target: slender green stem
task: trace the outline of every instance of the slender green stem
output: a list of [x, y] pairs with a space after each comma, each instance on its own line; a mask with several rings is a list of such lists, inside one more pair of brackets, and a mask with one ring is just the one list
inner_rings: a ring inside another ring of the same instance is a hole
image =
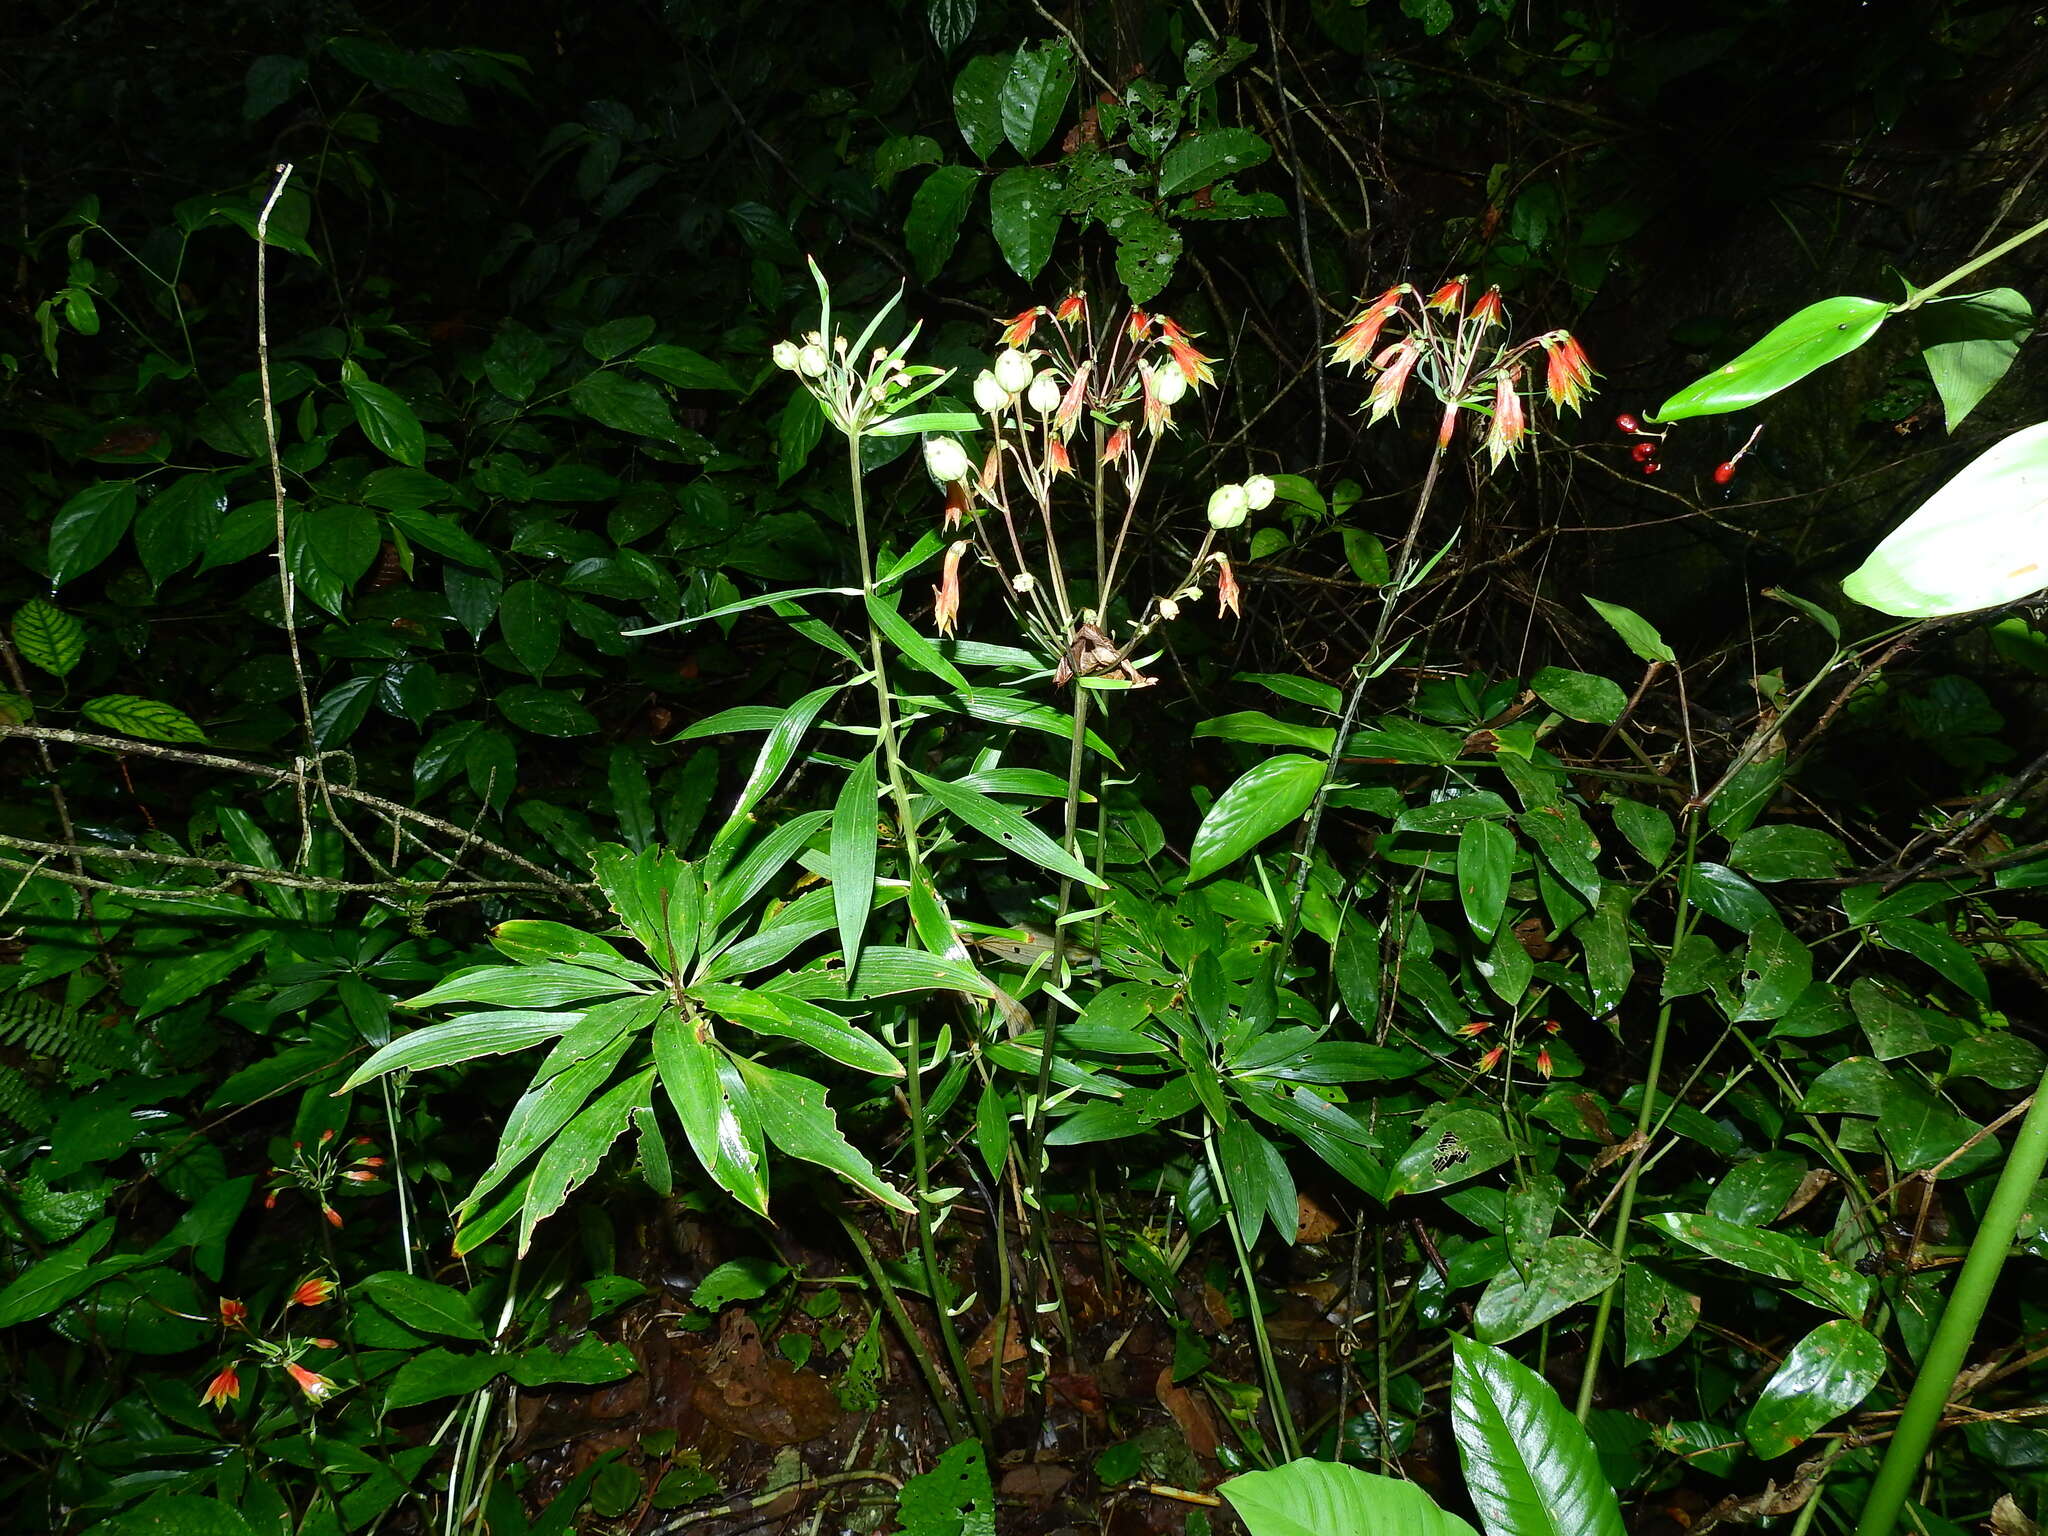
[[2048, 1073], [2044, 1073], [1955, 1281], [1857, 1525], [1854, 1536], [1887, 1536], [1896, 1526], [1912, 1484], [1917, 1477], [2015, 1237], [2027, 1203], [2048, 1162]]
[[[949, 1434], [956, 1439], [964, 1437], [968, 1431], [955, 1397], [908, 1314], [896, 1289], [877, 1260], [865, 1235], [847, 1215], [835, 1207], [835, 1215], [846, 1233], [868, 1278], [875, 1286], [884, 1308], [918, 1365]], [[935, 1298], [935, 1310], [943, 1317], [945, 1310], [943, 1302]]]
[[[919, 1013], [914, 1005], [906, 1010], [906, 1099], [909, 1113], [915, 1187], [915, 1225], [938, 1328], [958, 1394], [972, 1417], [976, 1434], [986, 1442], [989, 1430], [978, 1397], [972, 1392], [965, 1356], [948, 1303], [948, 1289], [938, 1260], [930, 1199], [929, 1154], [923, 1102]], [[872, 678], [877, 704], [878, 735], [905, 854], [913, 881], [923, 873], [913, 809], [901, 762], [881, 632], [870, 615], [868, 622]], [[875, 580], [865, 516], [859, 431], [847, 432], [850, 483], [864, 604], [873, 597]], [[949, 1429], [957, 1433], [956, 1415], [934, 1381], [934, 1390], [946, 1410]]]
[[1283, 1461], [1292, 1461], [1299, 1453], [1297, 1432], [1266, 1327], [1251, 1257], [1240, 1226], [1235, 1199], [1225, 1178], [1215, 1147], [1213, 1123], [1204, 1121], [1203, 1148], [1232, 1242], [1245, 1290], [1248, 1309], [1275, 1430]]
[[[1617, 1207], [1611, 1249], [1615, 1262], [1615, 1276], [1601, 1293], [1596, 1310], [1575, 1410], [1581, 1423], [1589, 1418], [1597, 1385], [1601, 1359], [1620, 1277], [1626, 1262], [1629, 1231], [1640, 1175], [1645, 1165], [1650, 1128], [1657, 1111], [1660, 1081], [1673, 1009], [1671, 999], [1665, 999], [1659, 1011], [1633, 1140], [1638, 1143], [1625, 1171]], [[1687, 818], [1688, 844], [1677, 887], [1677, 914], [1674, 921], [1671, 955], [1673, 961], [1688, 934], [1693, 914], [1688, 895], [1697, 852], [1698, 817]]]
[[1947, 274], [1894, 307], [1893, 313], [1910, 311], [1929, 301], [1953, 285], [2048, 231], [2048, 220], [2043, 220]]

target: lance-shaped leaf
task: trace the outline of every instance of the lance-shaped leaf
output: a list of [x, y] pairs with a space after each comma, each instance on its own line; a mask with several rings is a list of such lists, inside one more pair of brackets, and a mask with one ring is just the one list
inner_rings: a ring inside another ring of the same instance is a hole
[[1455, 1430], [1470, 1496], [1488, 1536], [1623, 1536], [1621, 1513], [1590, 1437], [1543, 1378], [1498, 1349], [1454, 1335], [1452, 1402]]
[[1217, 1486], [1252, 1536], [1471, 1536], [1472, 1526], [1439, 1508], [1426, 1492], [1413, 1482], [1377, 1475], [1343, 1464], [1304, 1458], [1271, 1470], [1245, 1473]]
[[1098, 888], [1107, 884], [1064, 848], [1010, 807], [959, 783], [945, 781], [912, 770], [921, 788], [964, 822], [1002, 846], [1060, 876]]
[[2048, 422], [2012, 434], [1973, 461], [1893, 531], [1843, 584], [1843, 593], [1860, 603], [1897, 617], [1920, 619], [1952, 615], [2016, 602], [2048, 585]]
[[1669, 398], [1650, 420], [1664, 422], [1740, 410], [1755, 405], [1862, 346], [1874, 335], [1892, 309], [1881, 301], [1842, 295], [1799, 310], [1740, 355]]

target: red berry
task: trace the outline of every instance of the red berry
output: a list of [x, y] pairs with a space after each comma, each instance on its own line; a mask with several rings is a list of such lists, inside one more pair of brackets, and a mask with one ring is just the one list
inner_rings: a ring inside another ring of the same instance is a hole
[[1641, 424], [1635, 415], [1628, 413], [1623, 413], [1615, 418], [1615, 427], [1624, 434], [1633, 434], [1641, 431]]
[[1657, 445], [1652, 442], [1645, 441], [1634, 444], [1631, 449], [1631, 457], [1639, 464], [1646, 463], [1655, 458], [1657, 453]]
[[1646, 476], [1655, 475], [1661, 472], [1662, 466], [1658, 460], [1652, 458], [1643, 462], [1640, 466], [1641, 472]]
[[1712, 472], [1712, 478], [1717, 485], [1725, 486], [1731, 483], [1737, 471], [1737, 466], [1732, 460], [1717, 465]]

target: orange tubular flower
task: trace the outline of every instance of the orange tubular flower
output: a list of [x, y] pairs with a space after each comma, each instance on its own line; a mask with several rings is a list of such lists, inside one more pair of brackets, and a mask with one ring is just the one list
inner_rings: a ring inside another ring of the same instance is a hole
[[1540, 338], [1547, 358], [1545, 389], [1553, 406], [1578, 413], [1582, 399], [1589, 393], [1594, 371], [1582, 347], [1568, 332], [1557, 331]]
[[340, 1213], [331, 1206], [323, 1204], [322, 1211], [325, 1218], [332, 1227], [339, 1229], [343, 1227], [344, 1221]]
[[1492, 467], [1497, 469], [1503, 461], [1514, 456], [1526, 431], [1526, 416], [1517, 385], [1519, 369], [1503, 369], [1496, 376], [1492, 419], [1487, 432], [1486, 445]]
[[1060, 475], [1072, 473], [1072, 464], [1065, 444], [1057, 435], [1047, 438], [1046, 471], [1049, 477], [1056, 478]]
[[1155, 370], [1141, 364], [1139, 368], [1143, 398], [1143, 420], [1146, 430], [1155, 437], [1171, 423], [1171, 408], [1160, 399]]
[[1481, 325], [1506, 323], [1499, 289], [1496, 285], [1489, 288], [1472, 307], [1470, 318]]
[[374, 1170], [354, 1168], [343, 1171], [343, 1177], [352, 1182], [363, 1183], [374, 1182], [378, 1176]]
[[1491, 1027], [1491, 1020], [1474, 1020], [1460, 1027], [1457, 1032], [1461, 1036], [1467, 1038], [1475, 1038]]
[[950, 532], [960, 527], [969, 504], [968, 492], [964, 482], [952, 482], [947, 488], [943, 526], [944, 531]]
[[1084, 293], [1077, 291], [1070, 294], [1061, 301], [1055, 311], [1055, 319], [1063, 324], [1072, 324], [1085, 320], [1086, 310], [1086, 302]]
[[1553, 1063], [1549, 1050], [1547, 1046], [1539, 1048], [1535, 1060], [1536, 1071], [1545, 1079], [1551, 1079], [1554, 1070]]
[[331, 1396], [336, 1389], [336, 1384], [329, 1378], [319, 1373], [308, 1370], [295, 1362], [287, 1362], [284, 1369], [308, 1400], [317, 1404]]
[[1214, 359], [1200, 352], [1192, 345], [1193, 335], [1185, 331], [1168, 317], [1160, 316], [1158, 322], [1162, 338], [1181, 370], [1191, 390], [1215, 382], [1215, 377], [1208, 365]]
[[220, 1370], [211, 1380], [200, 1398], [201, 1406], [224, 1407], [231, 1402], [238, 1401], [241, 1395], [241, 1386], [235, 1366], [231, 1363]]
[[1455, 313], [1462, 307], [1466, 286], [1463, 276], [1446, 281], [1427, 298], [1426, 307], [1437, 312]]
[[225, 1328], [241, 1328], [247, 1326], [248, 1308], [243, 1301], [227, 1298], [220, 1298], [218, 1305], [220, 1323]]
[[1130, 313], [1127, 328], [1127, 338], [1134, 344], [1141, 342], [1148, 336], [1153, 322], [1151, 317], [1141, 309], [1133, 308]]
[[1227, 612], [1242, 618], [1240, 603], [1240, 590], [1228, 558], [1220, 555], [1217, 560], [1218, 571], [1217, 599], [1219, 612]]
[[1071, 435], [1085, 405], [1087, 378], [1092, 360], [1084, 360], [1075, 373], [1054, 414], [1054, 428], [1062, 439]]
[[1491, 1072], [1500, 1062], [1506, 1053], [1506, 1046], [1495, 1046], [1485, 1053], [1480, 1060], [1478, 1071], [1482, 1074]]
[[1103, 463], [1111, 463], [1127, 457], [1131, 451], [1130, 435], [1126, 427], [1118, 426], [1113, 432], [1102, 450], [1101, 459]]
[[937, 630], [944, 635], [952, 635], [957, 624], [960, 602], [959, 566], [967, 547], [966, 541], [958, 541], [948, 546], [943, 559], [941, 583], [934, 589], [934, 616]]
[[1035, 307], [1021, 313], [1006, 323], [1001, 335], [1002, 345], [1007, 348], [1023, 349], [1033, 332], [1038, 316], [1042, 311], [1041, 307]]
[[310, 1307], [323, 1304], [331, 1297], [336, 1287], [333, 1281], [324, 1278], [314, 1277], [302, 1281], [295, 1289], [288, 1301], [288, 1305]]
[[1331, 345], [1334, 361], [1345, 366], [1356, 366], [1366, 363], [1373, 355], [1377, 340], [1386, 323], [1394, 314], [1407, 290], [1405, 284], [1388, 290], [1357, 316]]
[[1420, 344], [1412, 338], [1407, 338], [1382, 352], [1374, 364], [1381, 370], [1370, 391], [1370, 421], [1375, 424], [1397, 408], [1409, 378], [1420, 355]]

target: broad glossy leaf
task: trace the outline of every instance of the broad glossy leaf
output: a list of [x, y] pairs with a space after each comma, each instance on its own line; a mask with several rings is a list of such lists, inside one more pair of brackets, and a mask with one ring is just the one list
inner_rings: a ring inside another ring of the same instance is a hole
[[1419, 1193], [1450, 1186], [1506, 1162], [1513, 1154], [1513, 1147], [1496, 1112], [1478, 1109], [1460, 1109], [1442, 1116], [1421, 1130], [1393, 1169], [1387, 1188], [1388, 1196]]
[[1469, 1524], [1442, 1509], [1413, 1481], [1380, 1476], [1349, 1465], [1303, 1458], [1273, 1469], [1241, 1474], [1216, 1486], [1252, 1536], [1476, 1536]]
[[1700, 1297], [1681, 1288], [1648, 1266], [1631, 1263], [1623, 1280], [1624, 1362], [1631, 1365], [1666, 1355], [1685, 1341], [1698, 1322], [1701, 1306]]
[[1064, 211], [1059, 173], [1055, 168], [1028, 166], [1005, 170], [993, 183], [990, 193], [991, 227], [1005, 260], [1014, 272], [1027, 280], [1036, 279], [1051, 257]]
[[922, 789], [957, 817], [998, 844], [1060, 876], [1093, 887], [1106, 888], [1106, 883], [1054, 840], [1007, 805], [960, 784], [941, 780], [913, 770], [913, 775]]
[[379, 1049], [350, 1075], [339, 1091], [347, 1092], [382, 1075], [399, 1070], [418, 1071], [526, 1049], [559, 1037], [580, 1022], [585, 1015], [575, 1010], [539, 1011], [509, 1009], [466, 1015], [404, 1034]]
[[43, 671], [59, 677], [67, 676], [83, 657], [85, 646], [85, 627], [76, 617], [41, 599], [30, 599], [17, 609], [11, 625], [14, 643], [21, 658]]
[[425, 455], [425, 432], [416, 414], [404, 400], [387, 387], [361, 379], [345, 380], [340, 385], [352, 407], [358, 424], [376, 447], [401, 464], [415, 468], [422, 467]]
[[721, 1069], [722, 1058], [716, 1047], [699, 1038], [693, 1027], [671, 1010], [655, 1023], [653, 1046], [658, 1073], [699, 1162], [722, 1188], [753, 1210], [766, 1214], [767, 1182], [761, 1165], [764, 1152], [752, 1103], [727, 1096]]
[[1735, 1022], [1770, 1021], [1783, 1017], [1799, 1000], [1813, 980], [1814, 960], [1809, 948], [1779, 922], [1760, 923], [1751, 934], [1740, 977], [1743, 1001], [1735, 1016]]
[[1871, 1295], [1872, 1281], [1813, 1247], [1783, 1233], [1738, 1225], [1707, 1214], [1668, 1212], [1645, 1217], [1645, 1223], [1715, 1259], [1796, 1284], [1817, 1303], [1853, 1317], [1862, 1315]]
[[459, 1353], [442, 1348], [430, 1348], [411, 1355], [390, 1378], [384, 1394], [387, 1410], [415, 1406], [453, 1396], [466, 1396], [483, 1388], [505, 1370], [505, 1360], [489, 1353]]
[[847, 1021], [806, 999], [720, 983], [698, 982], [688, 993], [712, 1012], [755, 1032], [798, 1040], [823, 1055], [862, 1072], [881, 1077], [902, 1077], [906, 1068], [883, 1044]]
[[1452, 1417], [1469, 1494], [1488, 1536], [1625, 1536], [1619, 1505], [1585, 1429], [1565, 1407], [1547, 1381], [1499, 1349], [1453, 1335]]
[[1187, 136], [1166, 153], [1160, 164], [1159, 189], [1163, 196], [1173, 196], [1198, 189], [1262, 164], [1272, 156], [1272, 147], [1261, 135], [1243, 128], [1213, 128]]
[[1335, 733], [1333, 727], [1304, 725], [1280, 720], [1262, 711], [1242, 711], [1197, 722], [1191, 734], [1197, 738], [1208, 737], [1268, 745], [1285, 745], [1327, 755], [1333, 746]]
[[559, 653], [563, 627], [567, 612], [567, 598], [558, 588], [540, 581], [528, 579], [510, 583], [500, 598], [498, 619], [505, 642], [522, 667], [537, 680], [543, 678]]
[[1490, 943], [1499, 927], [1506, 903], [1516, 848], [1513, 834], [1496, 819], [1481, 818], [1467, 821], [1460, 831], [1456, 859], [1456, 876], [1460, 898], [1469, 927], [1483, 941]]
[[142, 739], [176, 743], [205, 743], [205, 732], [183, 711], [157, 700], [117, 694], [103, 695], [87, 701], [80, 711], [90, 723]]
[[1009, 75], [1014, 55], [1005, 54], [981, 55], [969, 60], [955, 79], [952, 92], [955, 121], [963, 139], [978, 158], [986, 162], [1003, 141], [1002, 91]]
[[102, 481], [77, 493], [59, 509], [51, 523], [49, 541], [49, 579], [53, 589], [95, 568], [118, 548], [135, 515], [137, 503], [136, 483], [130, 480]]
[[1283, 754], [1249, 769], [1211, 805], [1194, 836], [1187, 879], [1191, 884], [1230, 865], [1266, 838], [1296, 821], [1307, 811], [1324, 776], [1324, 761], [1296, 754]]
[[495, 695], [494, 702], [506, 719], [519, 728], [535, 735], [557, 738], [569, 738], [595, 734], [599, 728], [598, 721], [571, 692], [523, 684], [503, 689]]
[[1811, 373], [1859, 348], [1874, 335], [1892, 309], [1881, 301], [1845, 296], [1825, 300], [1798, 311], [1737, 357], [1669, 398], [1650, 420], [1665, 422], [1744, 409], [1772, 396]]
[[918, 186], [905, 221], [904, 238], [920, 278], [927, 282], [935, 278], [950, 256], [979, 181], [979, 174], [970, 166], [944, 165], [934, 168]]
[[1487, 1287], [1476, 1307], [1472, 1322], [1475, 1334], [1485, 1343], [1505, 1343], [1575, 1305], [1603, 1293], [1619, 1277], [1620, 1269], [1610, 1249], [1585, 1237], [1568, 1235], [1549, 1238], [1519, 1267], [1504, 1268]]
[[743, 388], [723, 365], [691, 349], [671, 344], [657, 344], [642, 349], [631, 358], [632, 366], [648, 373], [677, 388], [742, 393]]
[[1584, 722], [1610, 724], [1619, 719], [1627, 701], [1627, 693], [1610, 679], [1593, 674], [1546, 666], [1533, 675], [1530, 685], [1536, 695], [1552, 708], [1572, 719]]
[[1000, 93], [1001, 119], [1005, 135], [1020, 155], [1031, 160], [1046, 146], [1061, 119], [1077, 73], [1072, 50], [1064, 40], [1054, 40], [1036, 47], [1020, 48], [1014, 57]]
[[1998, 289], [1932, 300], [1913, 312], [1921, 354], [1943, 403], [1946, 429], [1952, 433], [2011, 367], [2019, 348], [2035, 328], [2033, 312], [2025, 297], [2013, 289]]
[[228, 510], [230, 475], [189, 474], [175, 480], [137, 508], [133, 528], [135, 551], [150, 579], [159, 585], [197, 560], [213, 541]]
[[1881, 1343], [1856, 1322], [1835, 1319], [1814, 1329], [1787, 1354], [1744, 1420], [1743, 1433], [1759, 1456], [1768, 1460], [1789, 1452], [1831, 1420], [1857, 1408], [1881, 1378], [1886, 1362]]
[[1727, 862], [1754, 880], [1767, 883], [1789, 880], [1827, 880], [1851, 860], [1840, 840], [1821, 829], [1775, 822], [1749, 829], [1732, 840]]
[[1673, 662], [1675, 654], [1656, 629], [1636, 611], [1623, 605], [1611, 603], [1586, 595], [1585, 600], [1610, 626], [1634, 654], [1646, 662]]
[[2048, 423], [2041, 423], [2008, 436], [1969, 464], [1883, 540], [1862, 565], [1843, 582], [1843, 592], [1857, 602], [1898, 617], [1924, 619], [2010, 604], [2048, 586]]
[[489, 1336], [468, 1295], [452, 1287], [403, 1271], [382, 1271], [357, 1281], [354, 1288], [366, 1293], [381, 1308], [402, 1323], [425, 1332], [482, 1343]]

